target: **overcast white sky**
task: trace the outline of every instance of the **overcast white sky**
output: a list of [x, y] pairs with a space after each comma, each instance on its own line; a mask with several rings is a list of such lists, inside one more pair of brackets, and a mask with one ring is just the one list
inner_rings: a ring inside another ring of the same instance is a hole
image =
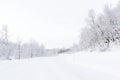
[[114, 6], [118, 1], [119, 0], [0, 0], [0, 28], [3, 24], [7, 24], [9, 28], [9, 30], [11, 37], [12, 40], [16, 41], [17, 37], [21, 38], [24, 41], [28, 41], [33, 38], [34, 39], [40, 43], [43, 43], [48, 48], [62, 47], [66, 47], [70, 46], [74, 43], [78, 42], [78, 35], [81, 27], [85, 26], [85, 18], [87, 17], [88, 11], [90, 8], [95, 9], [96, 12], [101, 12], [103, 8], [104, 5], [107, 4]]

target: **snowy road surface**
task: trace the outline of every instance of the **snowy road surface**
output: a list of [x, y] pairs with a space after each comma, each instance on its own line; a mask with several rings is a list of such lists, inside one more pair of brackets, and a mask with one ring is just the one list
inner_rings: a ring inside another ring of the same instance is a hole
[[99, 53], [101, 54], [95, 53], [84, 53], [85, 52], [81, 53], [71, 54], [66, 54], [60, 55], [56, 57], [44, 57], [33, 59], [20, 60], [8, 61], [0, 61], [0, 80], [120, 80], [120, 60], [119, 58], [120, 56], [117, 52], [116, 54], [110, 53]]

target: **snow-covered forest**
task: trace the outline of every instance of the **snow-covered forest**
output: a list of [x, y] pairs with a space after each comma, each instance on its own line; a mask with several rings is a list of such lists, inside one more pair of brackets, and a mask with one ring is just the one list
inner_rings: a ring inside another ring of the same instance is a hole
[[86, 20], [87, 25], [82, 30], [80, 38], [80, 48], [81, 50], [94, 49], [98, 49], [102, 51], [104, 51], [110, 47], [111, 45], [113, 48], [113, 45], [117, 45], [120, 46], [120, 2], [118, 2], [118, 3], [115, 7], [107, 6], [107, 4], [104, 8], [103, 12], [99, 14], [95, 14], [95, 11], [94, 10], [90, 10], [88, 16], [88, 18]]
[[9, 60], [16, 59], [32, 58], [36, 57], [45, 56], [50, 56], [55, 55], [53, 56], [57, 55], [58, 49], [54, 49], [48, 50], [50, 49], [45, 49], [44, 45], [39, 45], [39, 43], [34, 40], [29, 41], [31, 42], [26, 43], [22, 43], [22, 40], [18, 40], [17, 42], [13, 42], [9, 40], [9, 33], [7, 25], [4, 25], [1, 31], [0, 32], [0, 59], [4, 60], [5, 59]]

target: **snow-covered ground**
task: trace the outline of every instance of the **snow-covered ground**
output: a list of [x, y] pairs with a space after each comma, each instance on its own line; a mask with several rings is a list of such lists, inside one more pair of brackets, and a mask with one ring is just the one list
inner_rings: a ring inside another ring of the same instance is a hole
[[109, 51], [107, 52], [81, 52], [73, 54], [62, 54], [58, 56], [54, 57], [43, 57], [31, 59], [18, 60], [4, 61], [0, 61], [0, 80], [120, 80], [120, 55], [119, 51]]

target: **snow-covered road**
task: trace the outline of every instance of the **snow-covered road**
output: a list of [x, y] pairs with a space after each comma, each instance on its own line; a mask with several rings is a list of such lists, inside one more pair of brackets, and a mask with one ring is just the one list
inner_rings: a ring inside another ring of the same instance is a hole
[[65, 54], [55, 57], [44, 57], [33, 59], [20, 60], [10, 61], [1, 61], [0, 64], [0, 80], [120, 80], [120, 75], [119, 77], [120, 70], [119, 63], [120, 61], [119, 56], [117, 53], [116, 55], [107, 53], [103, 54], [102, 53], [98, 54], [90, 53], [92, 54], [84, 53], [78, 53], [74, 54]]

